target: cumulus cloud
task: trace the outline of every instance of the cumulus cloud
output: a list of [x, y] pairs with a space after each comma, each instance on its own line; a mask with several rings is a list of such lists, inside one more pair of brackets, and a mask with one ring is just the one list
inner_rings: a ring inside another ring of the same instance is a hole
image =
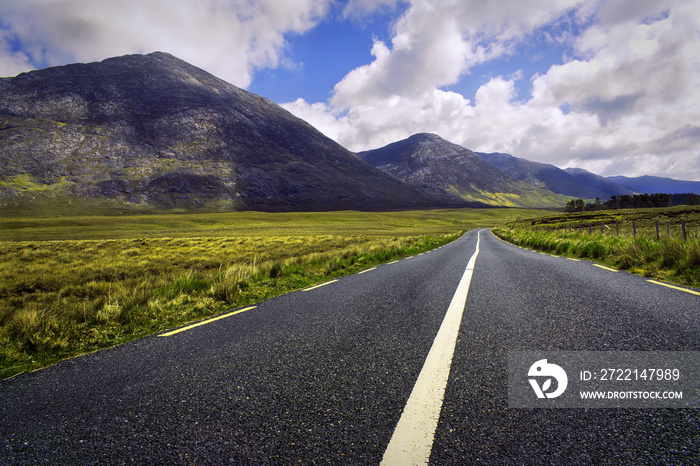
[[513, 42], [523, 37], [534, 29], [562, 15], [577, 2], [561, 1], [546, 5], [535, 0], [520, 0], [507, 6], [499, 2], [452, 0], [429, 1], [425, 0], [414, 0], [394, 28], [391, 46], [376, 40], [371, 51], [375, 59], [372, 63], [353, 70], [335, 87], [332, 103], [335, 108], [342, 108], [395, 95], [408, 96], [423, 95], [431, 89], [453, 84], [474, 65], [490, 60], [507, 53]]
[[[433, 1], [414, 0], [395, 24], [391, 44], [375, 41], [372, 50], [374, 61], [351, 71], [337, 84], [328, 103], [307, 103], [300, 99], [286, 107], [321, 128], [345, 146], [356, 151], [379, 147], [417, 132], [430, 131], [475, 150], [507, 152], [517, 156], [565, 167], [575, 165], [604, 175], [621, 174], [636, 175], [653, 174], [700, 180], [700, 130], [696, 124], [700, 119], [700, 1], [631, 0], [542, 2], [522, 0], [495, 2], [443, 0]], [[550, 35], [552, 41], [569, 41], [570, 52], [544, 73], [526, 77], [520, 72], [490, 78], [471, 98], [444, 89], [448, 86], [466, 78], [474, 66], [508, 56], [516, 47], [538, 33]], [[555, 36], [556, 25], [569, 22], [581, 33]], [[530, 94], [523, 99], [514, 89], [521, 79], [529, 80]]]
[[[379, 147], [419, 132], [434, 132], [451, 141], [479, 151], [499, 151], [563, 167], [576, 166], [603, 174], [655, 174], [700, 179], [700, 0], [502, 0], [494, 3], [481, 0], [348, 0], [344, 5], [332, 0], [168, 0], [3, 0], [0, 4], [0, 75], [8, 76], [37, 67], [79, 61], [92, 61], [130, 53], [167, 51], [238, 86], [247, 87], [258, 69], [283, 64], [289, 34], [303, 34], [329, 15], [332, 8], [342, 8], [342, 17], [357, 19], [392, 10], [397, 16], [389, 31], [391, 40], [373, 42], [370, 62], [351, 70], [336, 84], [327, 102], [307, 102], [301, 98], [283, 105], [353, 151]], [[564, 50], [561, 60], [535, 74], [518, 69], [500, 69], [483, 82], [483, 76], [471, 76], [478, 66], [501, 62], [522, 50], [530, 41], [544, 39]], [[455, 92], [460, 83], [473, 79], [484, 83], [472, 96]]]
[[[72, 0], [4, 0], [0, 9], [0, 70], [5, 75], [11, 75], [38, 66], [62, 64], [73, 61], [93, 61], [130, 53], [146, 53], [158, 50], [169, 52], [226, 80], [242, 87], [249, 86], [255, 69], [278, 66], [285, 47], [285, 33], [302, 33], [313, 27], [327, 12], [331, 0], [260, 0], [253, 2], [246, 0], [122, 0], [116, 1]], [[19, 48], [30, 53], [12, 51]]]

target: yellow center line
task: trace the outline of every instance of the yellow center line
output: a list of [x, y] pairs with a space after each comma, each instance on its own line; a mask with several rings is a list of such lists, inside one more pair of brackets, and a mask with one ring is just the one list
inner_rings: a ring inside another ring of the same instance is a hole
[[695, 291], [687, 289], [657, 281], [653, 280], [647, 280], [647, 282], [663, 286], [677, 290], [696, 295], [700, 296], [700, 292]]
[[394, 264], [399, 262], [399, 260], [395, 260], [395, 261], [390, 262], [386, 265]]
[[618, 272], [618, 270], [607, 267], [597, 264], [592, 264], [595, 266], [599, 268], [601, 268], [610, 271], [614, 272]]
[[328, 285], [340, 281], [336, 279], [334, 280], [333, 280], [326, 282], [301, 290], [302, 291], [306, 292], [309, 291]]
[[372, 268], [358, 272], [358, 274], [363, 274], [371, 271], [376, 270], [377, 267], [374, 267]]
[[165, 333], [158, 335], [160, 337], [166, 337], [174, 335], [178, 333], [198, 327], [219, 320], [253, 309], [258, 306], [251, 306], [225, 314], [203, 321], [175, 330]]
[[574, 261], [581, 261], [578, 259], [570, 258], [566, 258], [567, 260]]

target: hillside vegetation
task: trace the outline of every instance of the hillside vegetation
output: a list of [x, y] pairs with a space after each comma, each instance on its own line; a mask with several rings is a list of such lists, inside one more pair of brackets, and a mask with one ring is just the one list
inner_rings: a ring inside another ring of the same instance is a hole
[[567, 214], [510, 222], [506, 226], [493, 230], [499, 237], [514, 244], [554, 254], [591, 259], [647, 277], [669, 281], [688, 286], [700, 287], [700, 206], [645, 209], [631, 209]]

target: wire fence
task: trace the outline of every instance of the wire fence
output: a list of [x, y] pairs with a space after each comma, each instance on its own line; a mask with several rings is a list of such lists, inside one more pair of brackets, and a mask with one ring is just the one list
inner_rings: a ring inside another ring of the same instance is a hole
[[677, 238], [685, 241], [700, 238], [700, 222], [688, 222], [684, 219], [669, 220], [665, 219], [641, 220], [628, 220], [607, 222], [603, 221], [575, 221], [561, 222], [554, 224], [541, 224], [525, 221], [515, 222], [514, 228], [535, 231], [566, 234], [579, 234], [611, 236], [633, 238], [645, 238], [659, 240], [665, 238]]

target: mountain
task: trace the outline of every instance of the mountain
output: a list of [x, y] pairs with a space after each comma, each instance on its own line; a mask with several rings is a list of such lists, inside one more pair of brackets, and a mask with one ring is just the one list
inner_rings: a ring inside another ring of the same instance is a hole
[[438, 189], [407, 184], [372, 167], [306, 123], [269, 100], [243, 90], [166, 53], [157, 52], [147, 55], [133, 55], [109, 59], [101, 62], [54, 67], [0, 79], [0, 206], [20, 208], [44, 206], [47, 210], [65, 206], [86, 206], [278, 210], [391, 209], [465, 205], [461, 199]]
[[591, 191], [597, 190], [599, 192], [603, 193], [603, 195], [595, 196], [600, 198], [603, 200], [610, 198], [610, 196], [615, 195], [633, 194], [631, 190], [627, 187], [614, 181], [580, 168], [568, 168], [564, 170], [575, 179], [580, 186], [588, 186]]
[[630, 178], [623, 176], [612, 176], [607, 179], [625, 186], [635, 193], [642, 194], [666, 193], [667, 194], [678, 194], [693, 193], [700, 194], [700, 181], [686, 181], [660, 177], [650, 176], [645, 176], [634, 178]]
[[551, 207], [563, 205], [567, 199], [555, 195], [550, 192], [521, 181], [513, 179], [482, 159], [475, 153], [461, 146], [449, 142], [434, 134], [420, 133], [381, 148], [357, 153], [359, 157], [385, 172], [405, 181], [428, 186], [436, 186], [457, 194], [467, 200], [484, 202], [489, 204], [506, 206]]
[[604, 200], [615, 194], [632, 194], [628, 188], [581, 169], [571, 169], [563, 170], [553, 165], [535, 162], [501, 153], [477, 153], [480, 157], [513, 178], [523, 181], [533, 185], [545, 188], [555, 193], [582, 199], [592, 199], [598, 197]]

